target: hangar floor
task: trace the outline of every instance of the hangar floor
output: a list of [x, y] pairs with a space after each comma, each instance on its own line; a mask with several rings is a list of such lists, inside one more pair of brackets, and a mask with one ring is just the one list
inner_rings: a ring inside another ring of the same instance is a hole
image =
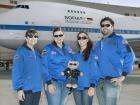
[[[129, 74], [127, 78], [124, 82], [124, 85], [122, 91], [120, 103], [119, 105], [140, 105], [140, 98], [139, 100], [140, 94], [140, 70], [135, 67], [136, 71], [135, 69], [134, 71], [130, 76]], [[3, 71], [0, 70], [0, 101], [1, 99], [0, 104], [3, 105], [18, 105], [18, 102], [16, 98], [16, 91], [15, 93], [12, 89], [11, 82], [11, 72], [7, 72]], [[69, 97], [66, 105], [75, 105], [74, 100], [73, 102], [73, 97], [71, 94]], [[43, 91], [40, 103], [40, 105], [47, 105], [46, 102], [45, 96]], [[94, 105], [98, 105], [98, 104], [96, 96], [95, 95], [94, 101]]]

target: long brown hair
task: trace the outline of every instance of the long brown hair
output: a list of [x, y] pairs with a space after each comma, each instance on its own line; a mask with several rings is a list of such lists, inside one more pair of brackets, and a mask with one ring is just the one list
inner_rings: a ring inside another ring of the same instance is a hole
[[[86, 49], [82, 52], [84, 60], [87, 61], [89, 57], [90, 53], [92, 49], [93, 44], [92, 43], [92, 42], [89, 37], [87, 32], [81, 31], [77, 34], [77, 40], [79, 36], [82, 32], [83, 33], [87, 36], [88, 40]], [[78, 44], [79, 48], [80, 48], [79, 42]]]

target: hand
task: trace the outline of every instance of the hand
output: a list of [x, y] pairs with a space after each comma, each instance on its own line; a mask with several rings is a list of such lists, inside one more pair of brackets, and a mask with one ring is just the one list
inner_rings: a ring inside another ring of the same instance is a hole
[[119, 85], [125, 80], [125, 76], [119, 76], [121, 77], [111, 79], [111, 82], [116, 82], [115, 85], [119, 84]]
[[89, 96], [93, 96], [95, 93], [95, 88], [91, 87], [88, 89], [88, 94]]
[[49, 84], [51, 85], [48, 85], [48, 90], [50, 94], [54, 95], [56, 90], [56, 88], [53, 84]]
[[18, 98], [20, 101], [24, 101], [25, 99], [25, 95], [23, 90], [19, 90], [17, 94]]

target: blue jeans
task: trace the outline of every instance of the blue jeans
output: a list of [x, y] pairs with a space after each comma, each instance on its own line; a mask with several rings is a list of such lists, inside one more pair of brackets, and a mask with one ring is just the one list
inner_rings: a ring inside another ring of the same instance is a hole
[[19, 104], [22, 105], [39, 105], [39, 103], [41, 92], [38, 92], [32, 93], [32, 91], [24, 91], [25, 96], [25, 100], [23, 101], [19, 101]]
[[68, 95], [69, 91], [66, 87], [65, 83], [59, 83], [55, 81], [53, 81], [54, 86], [55, 84], [56, 90], [54, 95], [50, 94], [46, 89], [45, 92], [48, 103], [48, 105], [65, 105]]
[[110, 80], [103, 79], [101, 80], [100, 80], [96, 89], [97, 98], [98, 98], [99, 105], [118, 105], [119, 99], [120, 98], [121, 86], [120, 84], [115, 85], [115, 83], [111, 83]]
[[88, 96], [88, 89], [83, 89], [85, 90], [75, 90], [73, 94], [74, 96], [74, 98], [76, 105], [92, 105], [93, 96]]

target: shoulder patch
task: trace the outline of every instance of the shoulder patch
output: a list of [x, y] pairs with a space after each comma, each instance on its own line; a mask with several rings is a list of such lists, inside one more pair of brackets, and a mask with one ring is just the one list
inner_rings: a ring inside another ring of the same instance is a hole
[[116, 41], [111, 41], [110, 40], [109, 45], [116, 45]]
[[16, 54], [15, 56], [14, 54], [14, 59], [19, 59], [20, 57], [20, 56]]
[[94, 59], [97, 60], [99, 59], [97, 55], [94, 55]]
[[125, 38], [123, 41], [122, 39], [122, 44], [128, 44], [127, 40]]
[[47, 52], [48, 51], [44, 50], [42, 51], [42, 55], [47, 54]]
[[29, 54], [31, 55], [28, 55], [29, 58], [33, 58], [33, 55]]

